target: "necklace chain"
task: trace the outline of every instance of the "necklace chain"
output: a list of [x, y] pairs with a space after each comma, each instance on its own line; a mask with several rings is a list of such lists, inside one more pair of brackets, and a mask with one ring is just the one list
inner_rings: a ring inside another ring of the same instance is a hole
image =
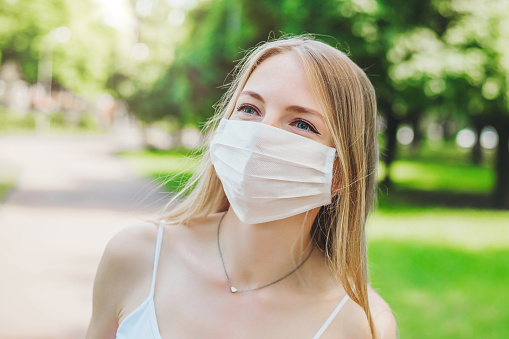
[[240, 293], [253, 291], [262, 289], [268, 287], [277, 283], [288, 277], [297, 271], [310, 257], [314, 249], [314, 241], [312, 244], [312, 248], [310, 252], [306, 258], [296, 267], [291, 271], [282, 277], [270, 283], [263, 285], [259, 287], [251, 288], [252, 289], [239, 290], [231, 284], [231, 282], [225, 266], [225, 265], [221, 249], [219, 236], [220, 232], [220, 227], [223, 219], [226, 213], [221, 217], [221, 218], [218, 224], [217, 231], [217, 239], [218, 249], [221, 261], [226, 278], [229, 285], [232, 293]]

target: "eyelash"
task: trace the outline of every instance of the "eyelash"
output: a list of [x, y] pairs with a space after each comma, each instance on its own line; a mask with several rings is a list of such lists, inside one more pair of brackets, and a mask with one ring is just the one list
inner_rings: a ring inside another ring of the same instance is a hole
[[[309, 122], [305, 120], [301, 119], [298, 119], [292, 122], [294, 124], [302, 123], [308, 126], [310, 132], [314, 133], [319, 135], [320, 134], [313, 125]], [[305, 129], [300, 129], [303, 130]]]
[[[295, 125], [299, 123], [302, 123], [308, 126], [308, 130], [300, 128], [298, 129], [305, 131], [309, 131], [316, 134], [320, 135], [320, 134], [313, 125], [309, 122], [303, 119], [296, 119], [291, 123]], [[257, 113], [259, 114], [259, 112], [256, 108], [251, 105], [245, 104], [243, 104], [238, 106], [236, 110], [239, 112], [250, 115], [255, 113], [248, 113], [241, 111], [244, 110], [242, 109], [249, 108], [253, 110]]]
[[[246, 108], [249, 108], [253, 110], [258, 113], [259, 113], [257, 109], [254, 107], [250, 105], [246, 104], [242, 104], [237, 107], [237, 111], [240, 111]], [[241, 112], [247, 114], [253, 114], [251, 113]]]

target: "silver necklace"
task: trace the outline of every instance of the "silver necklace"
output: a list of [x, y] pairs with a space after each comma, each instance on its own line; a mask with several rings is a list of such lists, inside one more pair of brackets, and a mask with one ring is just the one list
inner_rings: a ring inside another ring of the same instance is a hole
[[310, 257], [314, 249], [314, 242], [313, 242], [311, 251], [308, 255], [298, 266], [288, 273], [282, 277], [272, 282], [259, 287], [248, 289], [243, 290], [239, 290], [231, 284], [231, 282], [225, 266], [223, 257], [221, 249], [219, 236], [221, 223], [226, 213], [221, 217], [218, 225], [217, 232], [217, 239], [218, 249], [222, 264], [224, 272], [232, 293], [240, 293], [253, 291], [262, 289], [275, 284], [279, 282], [288, 277], [298, 270]]

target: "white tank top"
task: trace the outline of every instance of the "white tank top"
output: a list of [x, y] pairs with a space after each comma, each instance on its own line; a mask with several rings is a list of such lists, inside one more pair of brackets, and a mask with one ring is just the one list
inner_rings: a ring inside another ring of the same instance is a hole
[[[160, 334], [155, 310], [154, 297], [156, 276], [162, 241], [163, 235], [163, 226], [160, 224], [158, 232], [156, 246], [152, 281], [151, 288], [149, 295], [145, 301], [124, 319], [117, 329], [116, 339], [162, 339]], [[334, 310], [312, 339], [319, 339], [339, 312], [348, 299], [348, 295], [345, 296], [336, 307]]]

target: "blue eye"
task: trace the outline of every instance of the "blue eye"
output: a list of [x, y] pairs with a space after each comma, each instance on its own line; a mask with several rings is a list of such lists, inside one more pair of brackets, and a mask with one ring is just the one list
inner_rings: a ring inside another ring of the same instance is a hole
[[316, 134], [320, 134], [311, 124], [305, 121], [301, 120], [298, 120], [294, 122], [294, 126], [301, 130], [306, 131], [312, 132]]
[[297, 128], [305, 130], [310, 130], [310, 126], [302, 122], [298, 122], [296, 125]]
[[252, 115], [256, 114], [257, 112], [252, 106], [248, 105], [242, 105], [237, 108], [237, 111], [247, 114]]

